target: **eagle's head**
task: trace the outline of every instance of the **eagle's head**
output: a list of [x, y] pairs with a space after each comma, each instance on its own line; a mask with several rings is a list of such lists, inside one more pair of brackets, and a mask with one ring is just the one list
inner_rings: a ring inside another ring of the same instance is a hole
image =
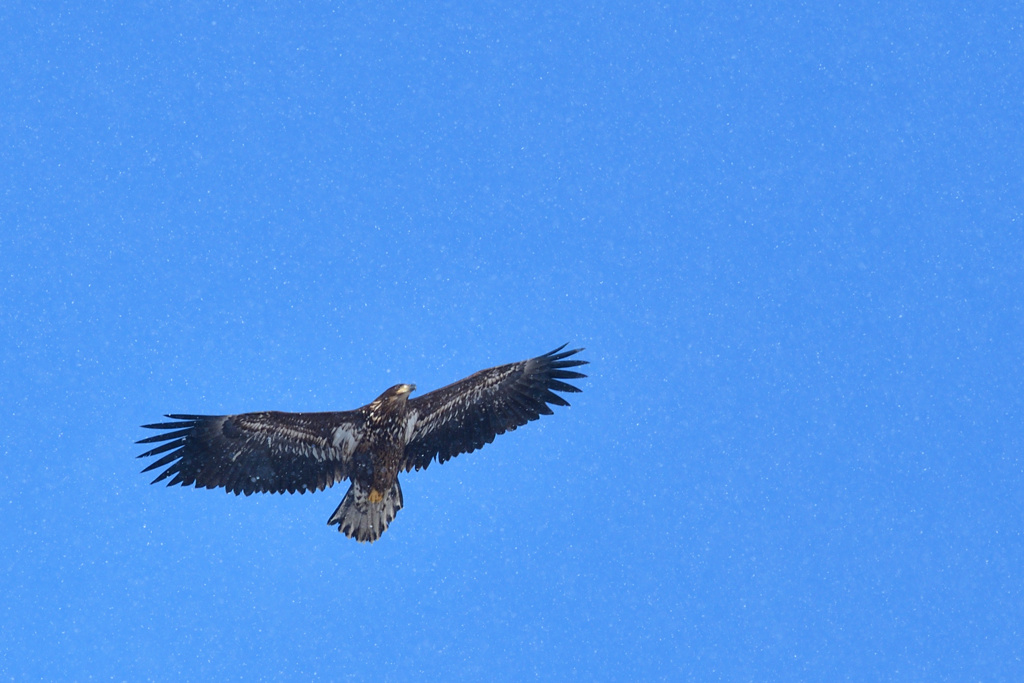
[[380, 396], [378, 400], [385, 401], [392, 403], [401, 403], [405, 401], [411, 392], [415, 391], [416, 387], [414, 384], [398, 384], [388, 389]]

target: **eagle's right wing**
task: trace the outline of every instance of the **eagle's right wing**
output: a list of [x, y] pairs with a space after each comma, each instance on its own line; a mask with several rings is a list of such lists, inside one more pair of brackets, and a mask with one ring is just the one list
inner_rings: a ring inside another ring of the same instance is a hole
[[353, 467], [352, 456], [364, 433], [364, 415], [359, 410], [346, 412], [301, 413], [263, 412], [224, 416], [166, 415], [178, 421], [144, 425], [144, 428], [169, 431], [138, 441], [143, 444], [166, 442], [137, 457], [155, 456], [171, 451], [145, 468], [143, 472], [169, 465], [152, 483], [174, 476], [167, 484], [211, 488], [222, 487], [233, 493], [249, 495], [254, 492], [300, 492], [320, 490], [350, 476]]
[[455, 383], [408, 401], [407, 443], [402, 468], [406, 470], [426, 468], [433, 460], [442, 463], [459, 454], [471, 452], [492, 441], [495, 437], [553, 412], [549, 405], [569, 406], [568, 402], [555, 392], [580, 392], [579, 388], [562, 380], [573, 380], [587, 377], [582, 373], [567, 369], [587, 364], [587, 361], [570, 358], [584, 349], [564, 350], [565, 345], [546, 354], [524, 361], [483, 370]]

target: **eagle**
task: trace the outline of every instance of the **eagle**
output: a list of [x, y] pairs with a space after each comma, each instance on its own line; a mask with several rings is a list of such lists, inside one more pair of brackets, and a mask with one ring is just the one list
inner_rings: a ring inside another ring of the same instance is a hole
[[319, 491], [347, 478], [351, 487], [327, 522], [349, 537], [365, 543], [379, 539], [404, 504], [398, 473], [427, 468], [433, 462], [443, 463], [460, 454], [478, 450], [497, 436], [553, 412], [549, 405], [568, 406], [568, 402], [556, 392], [571, 393], [582, 391], [566, 381], [584, 378], [584, 374], [568, 369], [589, 363], [572, 357], [584, 349], [563, 350], [565, 345], [529, 360], [489, 368], [449, 385], [410, 400], [415, 384], [396, 384], [368, 404], [352, 411], [299, 413], [271, 411], [217, 416], [181, 414], [164, 415], [174, 421], [141, 426], [162, 432], [136, 442], [140, 444], [160, 444], [137, 457], [142, 458], [161, 456], [141, 471], [147, 472], [164, 467], [152, 484], [171, 478], [167, 484], [222, 489], [237, 494]]

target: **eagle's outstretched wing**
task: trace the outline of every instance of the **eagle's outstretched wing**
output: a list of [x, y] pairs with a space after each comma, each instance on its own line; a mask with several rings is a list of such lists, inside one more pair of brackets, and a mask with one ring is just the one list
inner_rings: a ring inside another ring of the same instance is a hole
[[233, 493], [249, 495], [255, 492], [304, 492], [308, 490], [320, 490], [348, 477], [352, 469], [352, 455], [364, 432], [364, 417], [361, 411], [345, 412], [301, 413], [263, 412], [225, 416], [167, 415], [173, 422], [144, 425], [145, 428], [169, 431], [138, 441], [144, 443], [166, 442], [137, 457], [156, 456], [171, 451], [145, 468], [143, 472], [169, 465], [152, 483], [174, 476], [167, 484], [210, 488], [221, 487]]
[[512, 430], [544, 415], [553, 414], [548, 404], [568, 406], [568, 402], [555, 392], [580, 392], [578, 388], [561, 380], [584, 378], [585, 374], [565, 369], [586, 364], [582, 359], [565, 360], [584, 349], [564, 351], [564, 346], [533, 359], [483, 370], [460, 381], [408, 401], [408, 442], [402, 467], [405, 471], [426, 468], [435, 458], [440, 464], [461, 453], [471, 452], [494, 440], [495, 436]]

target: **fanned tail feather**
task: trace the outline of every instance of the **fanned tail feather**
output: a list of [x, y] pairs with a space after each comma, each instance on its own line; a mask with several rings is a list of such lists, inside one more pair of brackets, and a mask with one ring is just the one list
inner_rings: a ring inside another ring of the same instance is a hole
[[387, 528], [403, 505], [403, 495], [397, 480], [389, 491], [376, 502], [372, 502], [373, 494], [371, 487], [354, 481], [342, 501], [328, 521], [329, 525], [338, 525], [340, 532], [361, 542], [372, 542], [378, 539]]

